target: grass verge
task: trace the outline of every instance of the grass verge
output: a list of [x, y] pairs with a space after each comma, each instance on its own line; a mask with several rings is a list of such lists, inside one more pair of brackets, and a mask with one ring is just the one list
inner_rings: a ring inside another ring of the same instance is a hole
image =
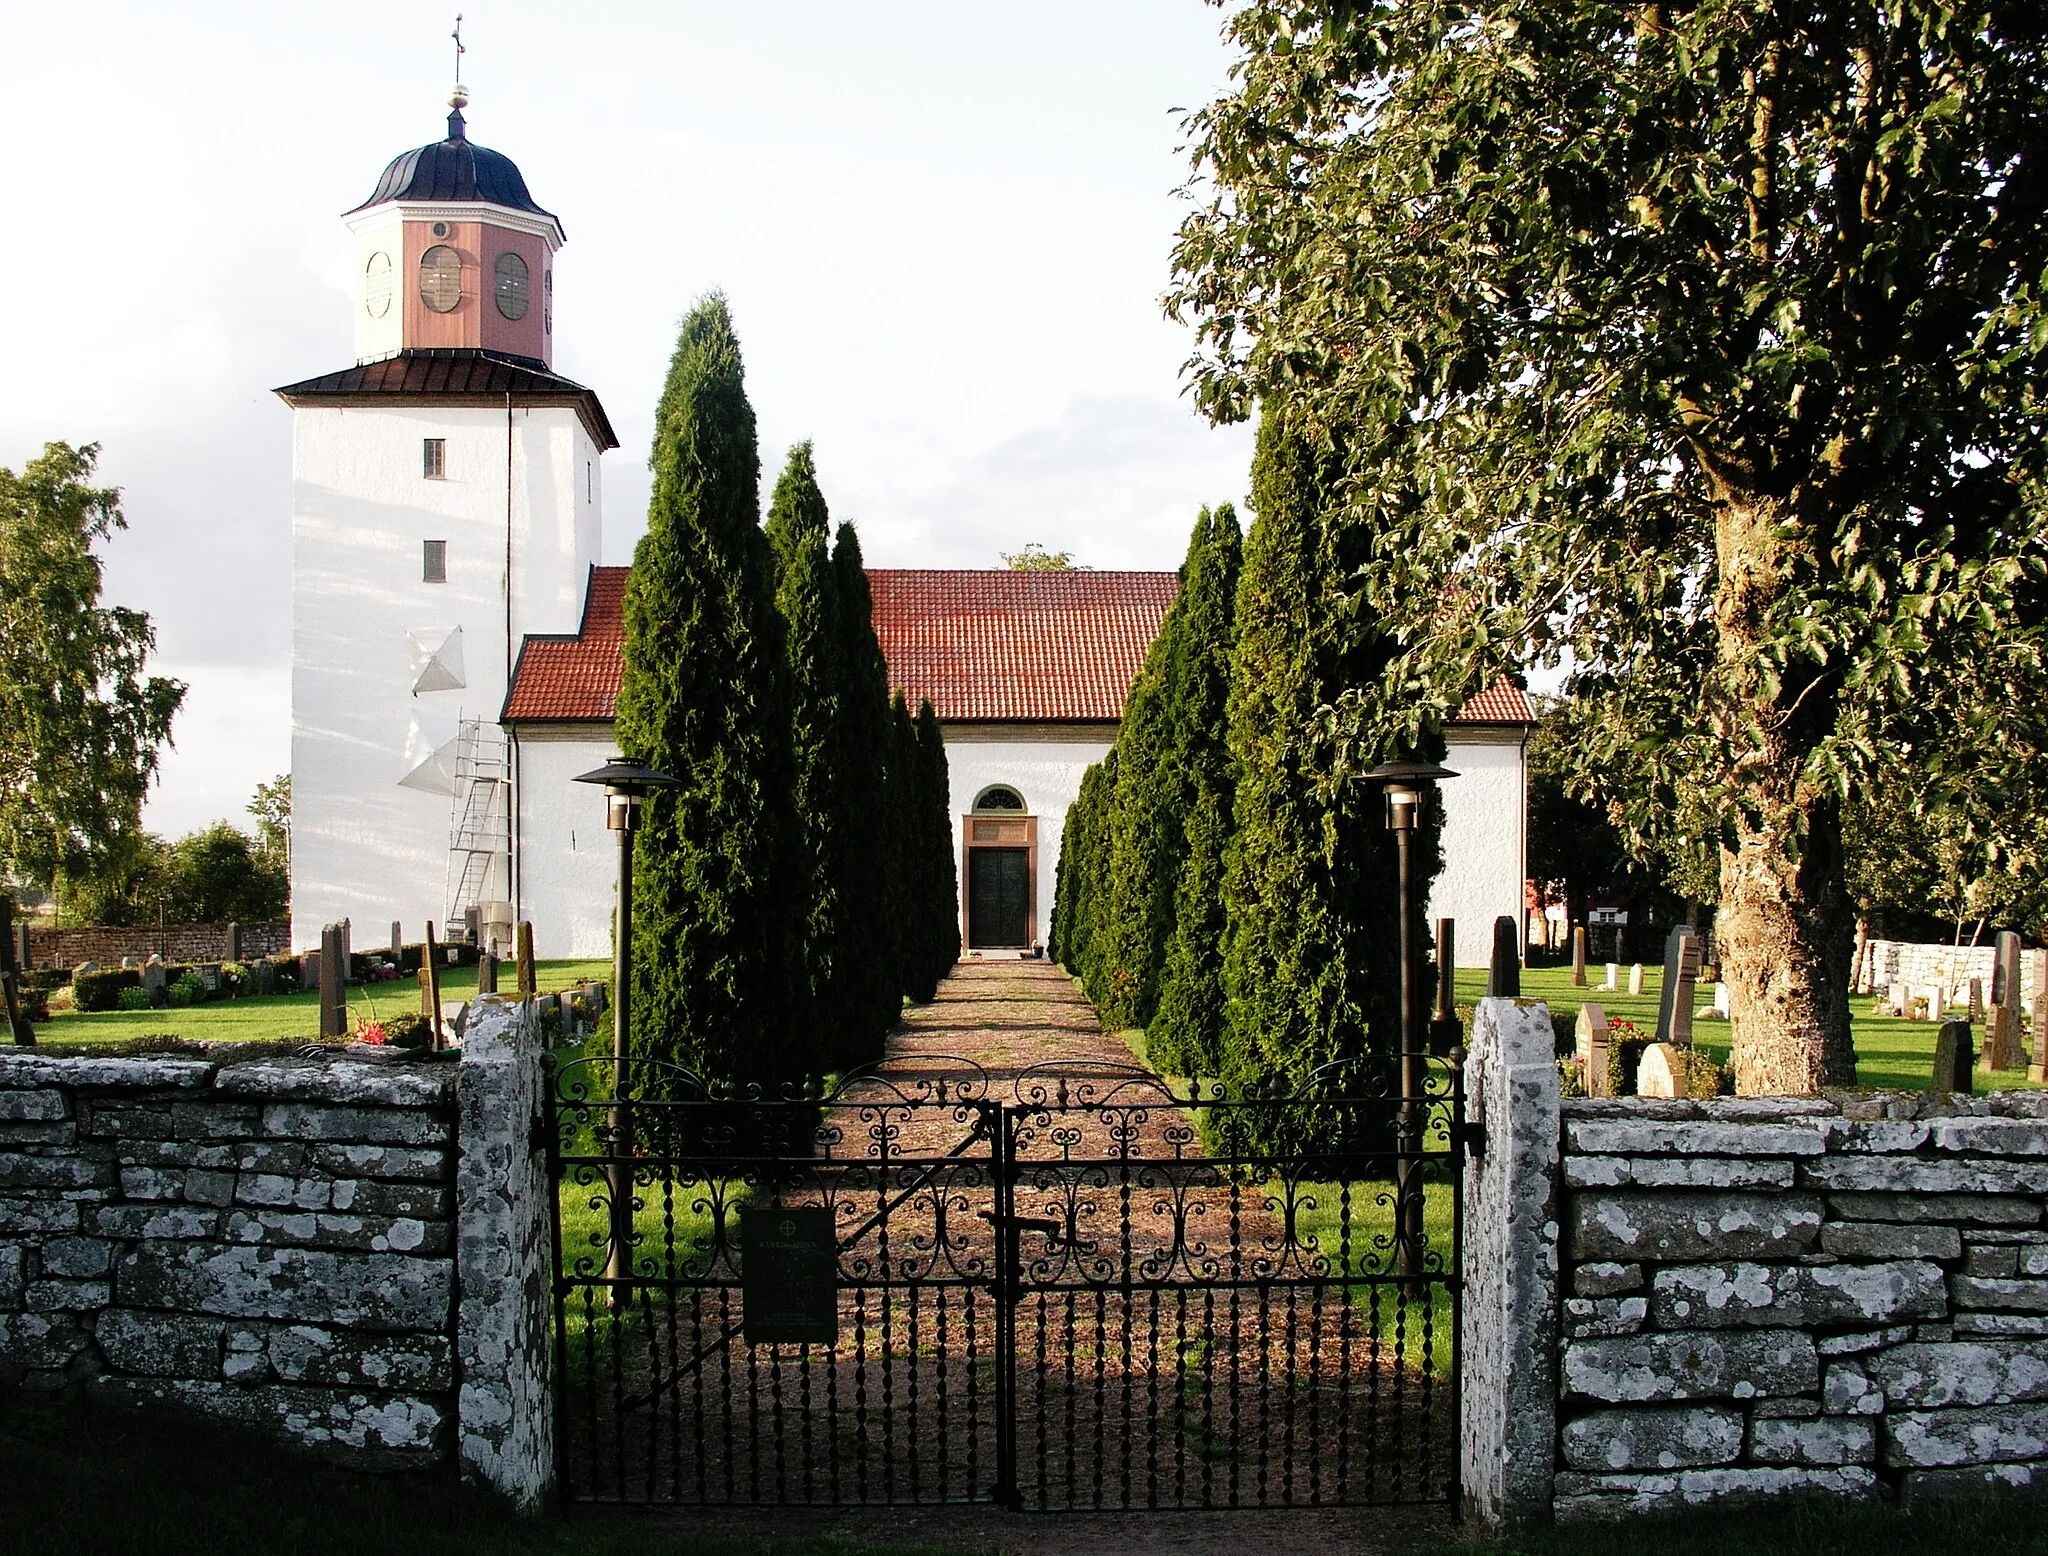
[[160, 1416], [109, 1405], [0, 1396], [0, 1550], [88, 1556], [444, 1556], [886, 1556], [944, 1556], [946, 1547], [867, 1544], [831, 1536], [778, 1540], [672, 1537], [641, 1530], [597, 1529], [555, 1519], [517, 1520], [492, 1498], [461, 1490], [446, 1477], [366, 1477], [319, 1465], [250, 1436], [192, 1418]]
[[2048, 1551], [2048, 1513], [2035, 1504], [2003, 1499], [1928, 1504], [1909, 1510], [1886, 1504], [1806, 1500], [1766, 1510], [1697, 1510], [1606, 1525], [1544, 1530], [1495, 1544], [1482, 1541], [1453, 1542], [1412, 1548], [1407, 1556], [1640, 1556], [1648, 1548], [1660, 1556], [1870, 1556], [1874, 1552], [1911, 1552], [1913, 1556], [2037, 1556]]

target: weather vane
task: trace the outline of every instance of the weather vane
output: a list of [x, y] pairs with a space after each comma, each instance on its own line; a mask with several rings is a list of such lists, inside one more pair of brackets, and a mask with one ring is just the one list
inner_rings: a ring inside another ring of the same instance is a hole
[[457, 13], [452, 37], [455, 45], [455, 80], [459, 83], [462, 77], [461, 59], [466, 50], [461, 40], [460, 30], [463, 18], [461, 13]]

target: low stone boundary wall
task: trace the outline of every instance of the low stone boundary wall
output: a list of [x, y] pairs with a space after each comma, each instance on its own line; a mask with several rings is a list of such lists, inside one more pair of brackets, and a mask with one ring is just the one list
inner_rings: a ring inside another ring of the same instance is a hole
[[1468, 1080], [1472, 1119], [1486, 1129], [1482, 1151], [1466, 1167], [1466, 1407], [1506, 1390], [1498, 1431], [1466, 1444], [1467, 1505], [1493, 1526], [1600, 1519], [1689, 1505], [1791, 1494], [1918, 1497], [2048, 1487], [2048, 1091], [1969, 1096], [1848, 1092], [1822, 1099], [1557, 1099], [1540, 1077], [1548, 1025], [1529, 1018], [1541, 1005], [1489, 999], [1479, 1008]]
[[[1915, 991], [1940, 986], [1951, 1004], [1967, 999], [1970, 981], [1978, 980], [1984, 1000], [1990, 1000], [1994, 980], [1996, 949], [1993, 945], [1966, 946], [1874, 940], [1869, 945], [1860, 982], [1872, 992], [1882, 992], [1902, 983]], [[2036, 949], [2020, 952], [2021, 1003], [2029, 1009], [2048, 985], [2048, 950]]]
[[[157, 953], [166, 961], [180, 963], [221, 961], [228, 958], [229, 927], [226, 923], [164, 926], [55, 928], [29, 927], [29, 952], [34, 968], [72, 968], [89, 961], [103, 967], [119, 967], [125, 957], [143, 961]], [[289, 923], [278, 921], [239, 925], [242, 961], [253, 961], [289, 952]]]
[[172, 1404], [240, 1422], [360, 1467], [417, 1468], [452, 1461], [527, 1507], [541, 1503], [552, 1480], [552, 1447], [546, 1419], [546, 1208], [532, 1134], [540, 1039], [531, 1007], [489, 996], [476, 1001], [460, 1061], [368, 1059], [345, 1054], [232, 1062], [185, 1056], [82, 1058], [0, 1053], [0, 1386], [75, 1387]]

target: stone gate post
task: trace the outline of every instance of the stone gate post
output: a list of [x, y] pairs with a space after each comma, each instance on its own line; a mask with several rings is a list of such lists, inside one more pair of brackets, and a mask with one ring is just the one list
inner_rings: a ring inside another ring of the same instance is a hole
[[1461, 1331], [1462, 1405], [1460, 1470], [1465, 1514], [1484, 1529], [1499, 1531], [1547, 1523], [1550, 1519], [1555, 1446], [1557, 1388], [1560, 1101], [1552, 1020], [1541, 1002], [1489, 997], [1478, 1004], [1466, 1073], [1466, 1120], [1484, 1130], [1465, 1162], [1461, 1260], [1464, 1283]]
[[534, 1004], [486, 994], [471, 1006], [458, 1072], [457, 1269], [460, 1293], [457, 1320], [459, 1459], [464, 1479], [488, 1486], [525, 1511], [536, 1511], [552, 1501], [555, 1476], [554, 1421], [550, 1391], [550, 1185], [534, 1127], [540, 1111], [540, 1026]]

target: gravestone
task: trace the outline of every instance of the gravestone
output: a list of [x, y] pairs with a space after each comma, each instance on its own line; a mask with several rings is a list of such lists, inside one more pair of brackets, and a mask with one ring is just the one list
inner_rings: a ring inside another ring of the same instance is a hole
[[[15, 972], [32, 971], [33, 961], [30, 927], [25, 922], [11, 924], [11, 935]], [[7, 908], [11, 917], [11, 902]]]
[[348, 935], [345, 923], [328, 924], [323, 930], [319, 966], [319, 987], [320, 1037], [342, 1037], [347, 1035], [347, 1001], [346, 988], [349, 963]]
[[1605, 964], [1605, 974], [1602, 989], [1609, 992], [1618, 991], [1619, 987], [1620, 967], [1618, 963], [1609, 962]]
[[402, 965], [403, 961], [402, 954], [403, 938], [402, 923], [398, 921], [393, 921], [390, 926], [390, 946], [396, 960]]
[[228, 962], [240, 963], [242, 959], [242, 936], [240, 923], [231, 922], [226, 925], [223, 959]]
[[1926, 1005], [1925, 1019], [1939, 1021], [1946, 1012], [1948, 1001], [1948, 991], [1945, 985], [1938, 984], [1930, 986], [1923, 991]]
[[1986, 1073], [2020, 1067], [2025, 1061], [2016, 1030], [2018, 1023], [2009, 1019], [2010, 1014], [2004, 1005], [1992, 1004], [1986, 1013], [1984, 1025], [1985, 1035], [1979, 1063]]
[[1455, 987], [1456, 955], [1455, 919], [1441, 918], [1435, 921], [1437, 987], [1429, 1034], [1429, 1051], [1439, 1056], [1447, 1055], [1463, 1036], [1462, 1024], [1457, 1015]]
[[2044, 989], [2035, 999], [2032, 1009], [2031, 1028], [2032, 1051], [2028, 1072], [2029, 1082], [2036, 1084], [2048, 1084], [2048, 1037], [2043, 1036], [2048, 1033], [2048, 989]]
[[1515, 998], [1520, 997], [1520, 948], [1516, 922], [1513, 917], [1504, 915], [1495, 919], [1492, 955], [1489, 970], [1488, 997]]
[[498, 959], [494, 952], [487, 949], [479, 956], [477, 972], [477, 989], [479, 994], [496, 994], [499, 988], [498, 969]]
[[1721, 1019], [1729, 1019], [1729, 1005], [1726, 981], [1716, 981], [1713, 986], [1712, 1009], [1714, 1014]]
[[1973, 1025], [1984, 1020], [1983, 979], [1974, 977], [1968, 980], [1968, 1018]]
[[1679, 925], [1672, 929], [1667, 940], [1656, 1040], [1691, 1047], [1697, 981], [1701, 963], [1700, 937], [1691, 925]]
[[270, 996], [276, 993], [277, 971], [270, 959], [265, 958], [254, 964], [251, 977], [252, 991], [259, 996]]
[[167, 968], [160, 958], [153, 956], [142, 970], [141, 986], [149, 1000], [150, 1008], [157, 1009], [164, 1008], [168, 1003], [167, 993], [168, 983]]
[[520, 921], [517, 928], [517, 963], [518, 993], [523, 997], [531, 998], [536, 992], [536, 979], [534, 959], [533, 930], [531, 921]]
[[2024, 1004], [2021, 964], [2021, 936], [2016, 932], [2002, 931], [1997, 934], [1994, 944], [1994, 967], [1990, 997], [1993, 1004], [2009, 1005], [2018, 1008]]
[[1581, 1008], [1576, 1027], [1576, 1051], [1589, 1097], [1607, 1096], [1609, 1027], [1602, 1007], [1596, 1003], [1587, 1003]]
[[1903, 1018], [1908, 1015], [1910, 1008], [1910, 992], [1907, 985], [1901, 980], [1895, 979], [1888, 989], [1890, 1012], [1894, 1017]]
[[1653, 1043], [1645, 1049], [1637, 1071], [1636, 1094], [1641, 1097], [1656, 1098], [1685, 1098], [1689, 1096], [1689, 1078], [1685, 1051], [1669, 1043]]
[[1583, 987], [1587, 984], [1586, 961], [1586, 930], [1584, 924], [1574, 924], [1572, 931], [1572, 982], [1574, 986]]
[[1632, 995], [1639, 996], [1643, 993], [1645, 981], [1645, 969], [1643, 964], [1637, 963], [1631, 966], [1628, 983], [1628, 992]]
[[1929, 1090], [1935, 1092], [1953, 1092], [1967, 1094], [1973, 1092], [1971, 1029], [1966, 1021], [1945, 1022], [1938, 1031]]

